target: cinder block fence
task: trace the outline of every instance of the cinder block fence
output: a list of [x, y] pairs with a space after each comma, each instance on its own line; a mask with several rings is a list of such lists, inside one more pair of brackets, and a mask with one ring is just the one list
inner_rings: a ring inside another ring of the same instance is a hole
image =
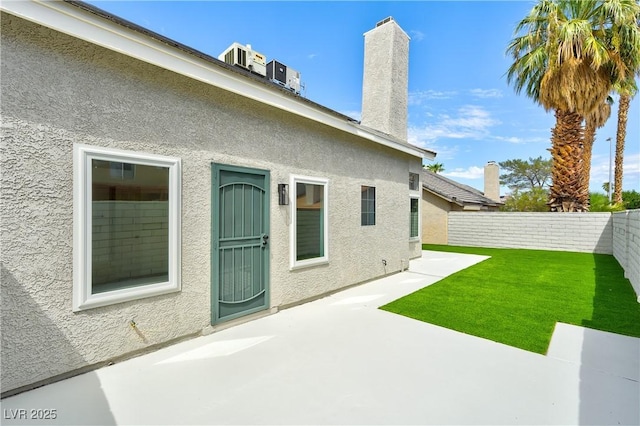
[[625, 271], [625, 275], [631, 282], [640, 302], [640, 209], [615, 213], [558, 213], [452, 212], [448, 213], [448, 245], [502, 248], [521, 248], [613, 254]]
[[625, 271], [625, 277], [630, 280], [638, 296], [638, 300], [640, 303], [640, 210], [630, 210], [632, 211], [618, 212], [613, 214], [613, 254]]

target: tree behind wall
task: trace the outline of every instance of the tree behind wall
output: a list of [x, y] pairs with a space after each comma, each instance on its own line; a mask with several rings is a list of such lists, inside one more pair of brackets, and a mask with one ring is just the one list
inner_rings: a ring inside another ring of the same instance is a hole
[[516, 189], [520, 190], [542, 188], [548, 187], [550, 183], [551, 173], [551, 159], [543, 159], [541, 156], [536, 158], [531, 158], [527, 161], [519, 159], [507, 160], [503, 162], [499, 162], [501, 169], [507, 172], [500, 175], [500, 184], [507, 186], [512, 190]]
[[[623, 196], [622, 192], [624, 149], [626, 135], [627, 117], [631, 99], [637, 94], [638, 90], [636, 79], [640, 74], [640, 3], [636, 0], [607, 0], [604, 4], [608, 9], [607, 15], [616, 15], [608, 30], [611, 47], [616, 56], [618, 63], [612, 70], [613, 89], [620, 95], [616, 139], [615, 174], [614, 183], [614, 201], [617, 205], [623, 202]], [[603, 23], [607, 20], [603, 15]]]
[[608, 195], [595, 192], [590, 193], [590, 198], [591, 212], [612, 212], [625, 210], [623, 204], [610, 204], [608, 199]]
[[433, 172], [437, 174], [438, 173], [443, 172], [445, 169], [443, 164], [441, 163], [434, 163], [432, 164], [431, 164], [424, 166], [424, 168]]
[[513, 191], [507, 198], [504, 205], [500, 209], [500, 211], [511, 212], [548, 212], [549, 208], [547, 204], [548, 196], [548, 190], [541, 188], [535, 188], [527, 191], [521, 191], [515, 188]]
[[616, 135], [614, 173], [613, 202], [620, 205], [623, 201], [622, 191], [623, 175], [624, 150], [626, 134], [627, 119], [631, 96], [624, 94], [620, 96], [618, 115], [618, 122]]
[[622, 191], [622, 195], [623, 203], [626, 209], [631, 210], [636, 209], [640, 209], [640, 193], [635, 190], [628, 191]]
[[588, 1], [584, 0], [539, 0], [531, 11], [516, 27], [516, 36], [510, 43], [507, 50], [514, 60], [507, 73], [508, 83], [514, 83], [517, 94], [524, 90], [527, 95], [546, 109], [555, 111], [556, 125], [552, 133], [552, 146], [550, 150], [553, 160], [552, 185], [550, 189], [549, 203], [552, 211], [584, 211], [589, 209], [588, 187], [584, 184], [583, 135], [582, 121], [604, 102], [615, 83], [628, 80], [631, 75], [638, 72], [638, 64], [640, 56], [640, 32], [637, 24], [640, 7], [635, 0]]

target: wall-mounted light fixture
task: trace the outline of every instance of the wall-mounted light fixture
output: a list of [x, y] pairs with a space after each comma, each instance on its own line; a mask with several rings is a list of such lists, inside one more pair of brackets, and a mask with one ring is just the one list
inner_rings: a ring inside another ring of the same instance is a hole
[[289, 197], [288, 184], [278, 184], [279, 205], [288, 205], [289, 203]]

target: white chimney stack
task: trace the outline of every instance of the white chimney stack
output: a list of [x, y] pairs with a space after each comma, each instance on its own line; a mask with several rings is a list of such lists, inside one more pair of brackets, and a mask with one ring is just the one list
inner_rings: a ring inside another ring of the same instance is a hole
[[493, 161], [489, 161], [486, 165], [484, 169], [484, 196], [492, 200], [500, 202], [499, 167], [497, 163]]
[[391, 17], [377, 23], [375, 28], [365, 33], [363, 89], [361, 124], [403, 140], [407, 141], [408, 91], [408, 71], [409, 37]]

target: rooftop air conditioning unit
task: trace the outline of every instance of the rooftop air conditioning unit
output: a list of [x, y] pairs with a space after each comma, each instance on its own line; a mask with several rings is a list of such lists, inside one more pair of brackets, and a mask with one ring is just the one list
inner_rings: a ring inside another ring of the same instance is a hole
[[267, 64], [267, 78], [271, 81], [280, 85], [292, 91], [297, 94], [300, 94], [301, 85], [299, 72], [277, 61], [273, 60]]
[[238, 66], [245, 69], [262, 76], [266, 76], [266, 56], [252, 50], [251, 45], [248, 44], [244, 46], [238, 43], [234, 43], [223, 52], [223, 53], [219, 55], [218, 59], [228, 64]]

